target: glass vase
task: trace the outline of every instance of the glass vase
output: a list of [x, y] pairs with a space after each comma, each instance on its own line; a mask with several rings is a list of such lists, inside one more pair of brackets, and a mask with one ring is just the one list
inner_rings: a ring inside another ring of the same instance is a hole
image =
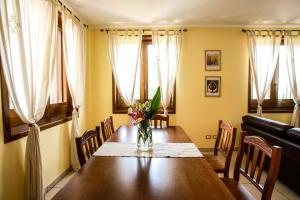
[[138, 149], [142, 151], [147, 151], [152, 150], [152, 144], [153, 146], [152, 137], [151, 120], [143, 120], [139, 123], [138, 124], [137, 143]]

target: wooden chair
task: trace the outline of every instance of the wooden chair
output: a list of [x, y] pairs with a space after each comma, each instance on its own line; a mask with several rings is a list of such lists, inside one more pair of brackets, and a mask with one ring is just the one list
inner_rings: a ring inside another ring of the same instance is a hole
[[[282, 150], [281, 147], [275, 146], [270, 146], [263, 138], [256, 136], [245, 136], [245, 132], [242, 132], [240, 142], [239, 152], [238, 153], [234, 170], [234, 174], [233, 179], [227, 178], [222, 179], [225, 184], [232, 193], [237, 199], [256, 199], [238, 182], [240, 174], [241, 174], [247, 178], [262, 194], [261, 200], [270, 200], [278, 174], [280, 168], [281, 154]], [[270, 160], [270, 163], [265, 183], [260, 185], [260, 181], [262, 176], [262, 172], [266, 158], [267, 156]], [[247, 148], [246, 160], [244, 169], [241, 167], [244, 155]], [[258, 170], [256, 174], [257, 168]]]
[[77, 152], [79, 160], [81, 166], [85, 165], [84, 164], [93, 154], [102, 144], [99, 133], [95, 130], [88, 130], [80, 137], [76, 137], [76, 142]]
[[154, 115], [151, 120], [151, 122], [154, 122], [151, 124], [154, 124], [154, 128], [158, 128], [158, 121], [159, 123], [159, 127], [162, 128], [163, 128], [163, 122], [165, 122], [165, 126], [168, 127], [169, 125], [169, 115], [166, 116], [162, 115]]
[[105, 118], [104, 121], [101, 122], [101, 129], [104, 142], [105, 141], [112, 135], [115, 131], [114, 132], [113, 120], [112, 116]]
[[[230, 164], [233, 150], [234, 150], [235, 141], [236, 137], [236, 128], [234, 128], [228, 123], [226, 123], [221, 120], [219, 120], [219, 124], [218, 133], [214, 149], [214, 155], [205, 155], [205, 158], [215, 171], [217, 173], [224, 173], [224, 177], [228, 177], [229, 175]], [[225, 162], [220, 158], [220, 154], [219, 156], [218, 153], [222, 154], [225, 158]]]

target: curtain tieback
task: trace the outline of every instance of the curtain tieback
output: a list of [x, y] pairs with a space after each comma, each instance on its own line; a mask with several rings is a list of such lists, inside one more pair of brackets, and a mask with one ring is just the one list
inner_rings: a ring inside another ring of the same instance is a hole
[[73, 112], [72, 110], [72, 115], [77, 117], [78, 119], [79, 115], [78, 110], [79, 108], [78, 107], [74, 107]]
[[34, 123], [28, 124], [30, 128], [35, 127], [35, 128], [39, 128], [39, 127], [35, 121]]
[[164, 115], [167, 116], [168, 114], [168, 110], [166, 109], [164, 109]]

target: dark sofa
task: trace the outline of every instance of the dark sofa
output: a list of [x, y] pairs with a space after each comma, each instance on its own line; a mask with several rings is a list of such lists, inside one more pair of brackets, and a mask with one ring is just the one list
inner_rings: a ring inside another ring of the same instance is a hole
[[280, 171], [278, 177], [279, 181], [280, 180], [289, 187], [296, 192], [300, 194], [300, 128], [293, 128], [292, 126], [276, 121], [264, 118], [254, 116], [250, 115], [247, 115], [242, 117], [242, 130], [246, 131], [246, 135], [255, 135], [260, 136], [264, 138], [272, 145], [276, 145], [282, 147], [283, 150]]

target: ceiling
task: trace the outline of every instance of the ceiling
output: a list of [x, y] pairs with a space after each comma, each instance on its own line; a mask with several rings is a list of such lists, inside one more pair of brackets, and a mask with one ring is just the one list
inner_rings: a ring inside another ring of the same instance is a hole
[[300, 0], [66, 0], [72, 7], [89, 25], [97, 27], [121, 27], [144, 26], [142, 27], [155, 26], [291, 26], [300, 27]]

